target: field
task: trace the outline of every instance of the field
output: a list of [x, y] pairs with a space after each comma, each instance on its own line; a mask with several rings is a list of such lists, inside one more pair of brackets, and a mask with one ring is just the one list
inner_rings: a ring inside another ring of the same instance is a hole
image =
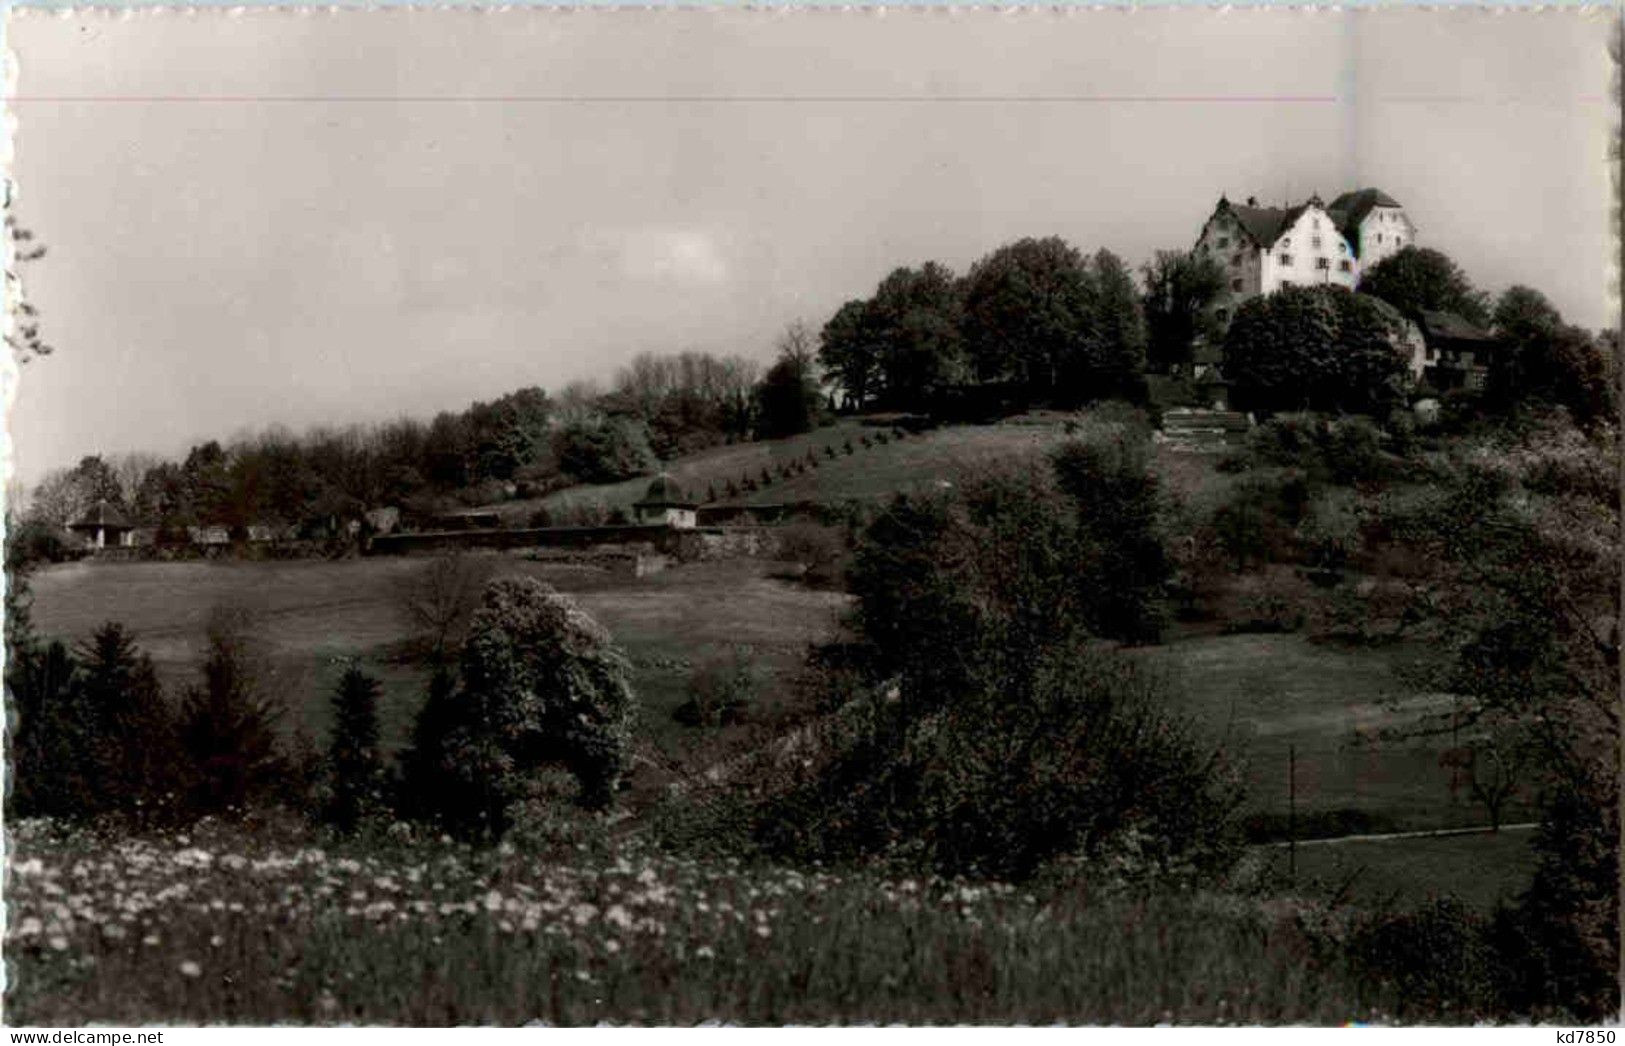
[[[385, 684], [379, 710], [386, 745], [403, 744], [425, 690], [426, 669], [399, 656], [412, 631], [400, 609], [399, 584], [425, 565], [422, 559], [382, 557], [347, 561], [130, 563], [85, 562], [49, 567], [33, 576], [35, 625], [43, 635], [79, 641], [108, 619], [123, 622], [152, 657], [171, 694], [193, 681], [203, 653], [203, 628], [211, 607], [224, 603], [243, 604], [258, 616], [260, 635], [268, 648], [272, 685], [291, 705], [290, 727], [301, 726], [318, 739], [325, 735], [329, 714], [327, 699], [347, 664], [358, 661]], [[759, 712], [772, 717], [784, 681], [800, 666], [809, 643], [828, 635], [844, 605], [844, 596], [811, 590], [773, 576], [774, 564], [746, 559], [681, 565], [643, 578], [584, 567], [551, 564], [490, 554], [491, 568], [537, 576], [572, 596], [609, 628], [634, 664], [633, 682], [642, 704], [641, 736], [673, 758], [694, 758], [747, 732], [741, 727], [706, 735], [674, 724], [670, 711], [683, 701], [692, 667], [742, 651], [756, 665], [767, 701]], [[639, 783], [653, 785], [662, 776], [646, 766]]]
[[[1410, 737], [1427, 717], [1449, 716], [1449, 696], [1413, 692], [1395, 671], [1424, 652], [1404, 647], [1354, 648], [1314, 642], [1299, 634], [1197, 636], [1143, 651], [1141, 656], [1169, 675], [1183, 708], [1243, 758], [1252, 811], [1283, 823], [1288, 813], [1291, 752], [1296, 751], [1296, 799], [1298, 814], [1309, 824], [1339, 812], [1351, 812], [1375, 831], [1464, 827], [1488, 823], [1483, 809], [1472, 804], [1464, 787], [1451, 792], [1449, 769], [1439, 766], [1440, 755], [1453, 744], [1448, 730]], [[1508, 806], [1507, 820], [1521, 820], [1532, 811], [1515, 803]]]

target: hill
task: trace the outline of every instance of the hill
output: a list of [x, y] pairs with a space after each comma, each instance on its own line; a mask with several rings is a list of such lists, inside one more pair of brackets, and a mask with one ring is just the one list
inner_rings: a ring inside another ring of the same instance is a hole
[[[943, 427], [901, 436], [881, 419], [843, 419], [808, 433], [779, 440], [740, 443], [712, 448], [665, 463], [662, 470], [698, 500], [704, 503], [712, 490], [717, 505], [772, 504], [807, 501], [830, 503], [874, 499], [952, 479], [961, 469], [987, 461], [1006, 460], [1022, 451], [1047, 449], [1065, 439], [1068, 414], [1046, 413], [1017, 416], [994, 424]], [[507, 525], [524, 525], [539, 507], [559, 515], [578, 505], [628, 510], [647, 490], [651, 477], [645, 476], [621, 482], [570, 487], [541, 498], [491, 503], [480, 508], [497, 512]], [[738, 488], [747, 478], [759, 484], [766, 469], [771, 481], [758, 489], [725, 496], [730, 481]], [[778, 470], [797, 463], [807, 465], [805, 470], [784, 479]]]

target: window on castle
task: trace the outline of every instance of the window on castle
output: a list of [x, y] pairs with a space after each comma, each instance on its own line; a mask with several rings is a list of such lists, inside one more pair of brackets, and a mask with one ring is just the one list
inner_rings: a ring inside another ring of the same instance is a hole
[[1240, 293], [1243, 289], [1243, 280], [1239, 279], [1233, 279], [1231, 282], [1231, 291]]
[[1289, 288], [1293, 286], [1293, 282], [1290, 280], [1282, 280], [1280, 284], [1281, 288]]
[[1282, 238], [1281, 245], [1284, 248], [1290, 248], [1292, 242], [1290, 237]]
[[1376, 238], [1379, 245], [1383, 242], [1383, 234], [1378, 233]]
[[1216, 246], [1221, 249], [1225, 248], [1229, 246], [1229, 238], [1225, 236], [1220, 236], [1216, 242]]
[[1233, 268], [1239, 268], [1242, 263], [1242, 255], [1238, 253], [1232, 256], [1230, 263]]
[[1352, 268], [1351, 262], [1344, 260], [1339, 262], [1339, 270], [1346, 273], [1351, 272]]
[[1322, 237], [1316, 236], [1312, 238], [1311, 244], [1314, 249], [1320, 249], [1322, 246]]
[[1278, 259], [1280, 264], [1284, 266], [1291, 266], [1293, 263], [1293, 257], [1289, 254], [1281, 254]]
[[1329, 259], [1325, 258], [1317, 258], [1315, 267], [1319, 270], [1325, 270], [1329, 269]]

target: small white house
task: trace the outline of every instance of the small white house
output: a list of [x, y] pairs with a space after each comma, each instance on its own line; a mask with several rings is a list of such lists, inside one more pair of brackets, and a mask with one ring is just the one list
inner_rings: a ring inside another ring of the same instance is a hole
[[679, 486], [663, 473], [652, 482], [643, 498], [633, 505], [636, 521], [644, 525], [664, 525], [676, 528], [693, 528], [697, 522], [697, 503], [687, 498]]

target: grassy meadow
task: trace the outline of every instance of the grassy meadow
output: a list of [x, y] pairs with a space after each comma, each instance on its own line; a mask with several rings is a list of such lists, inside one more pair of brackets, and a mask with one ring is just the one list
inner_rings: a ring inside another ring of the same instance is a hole
[[1212, 894], [1096, 898], [927, 879], [902, 880], [678, 859], [624, 848], [543, 861], [507, 850], [476, 852], [441, 842], [401, 838], [323, 848], [260, 830], [198, 828], [187, 834], [108, 840], [29, 821], [13, 828], [26, 859], [14, 864], [10, 884], [11, 1024], [274, 1022], [436, 1025], [478, 1022], [694, 1024], [711, 1018], [754, 1025], [829, 1021], [1324, 1024], [1402, 1018], [1406, 1001], [1397, 990], [1370, 988], [1325, 943], [1337, 930], [1314, 906], [1270, 905]]

